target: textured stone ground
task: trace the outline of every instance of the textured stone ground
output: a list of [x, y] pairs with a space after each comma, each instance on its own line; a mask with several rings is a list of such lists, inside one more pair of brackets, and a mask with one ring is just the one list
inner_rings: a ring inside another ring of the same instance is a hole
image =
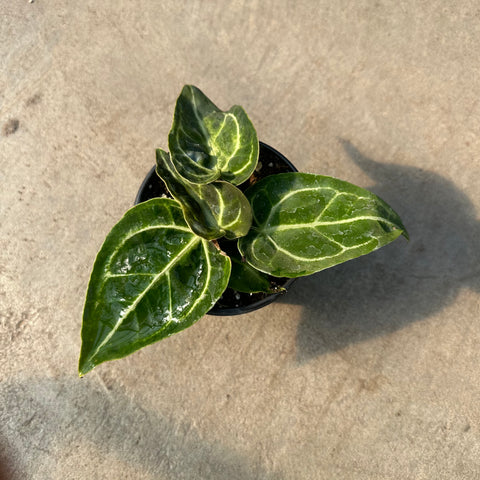
[[[0, 479], [356, 479], [480, 479], [480, 59], [480, 9], [477, 1], [250, 1], [116, 1], [4, 0], [0, 2], [0, 386]], [[165, 147], [176, 97], [184, 83], [195, 83], [223, 109], [236, 102], [244, 106], [257, 128], [260, 138], [285, 154], [300, 170], [332, 175], [374, 190], [400, 213], [411, 236], [370, 255], [297, 282], [281, 301], [251, 315], [223, 318], [207, 316], [190, 329], [120, 361], [104, 364], [80, 381], [76, 375], [82, 305], [92, 262], [105, 234], [131, 204], [141, 180], [154, 162], [154, 147]]]

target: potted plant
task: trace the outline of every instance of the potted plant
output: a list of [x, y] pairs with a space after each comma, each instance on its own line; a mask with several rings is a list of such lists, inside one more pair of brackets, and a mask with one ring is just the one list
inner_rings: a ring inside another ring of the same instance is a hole
[[[152, 198], [131, 208], [109, 233], [96, 258], [90, 280], [84, 309], [79, 374], [84, 375], [102, 362], [123, 357], [143, 347], [187, 328], [212, 309], [228, 287], [247, 294], [276, 294], [285, 280], [312, 274], [380, 248], [401, 235], [408, 236], [400, 218], [385, 202], [372, 193], [344, 181], [324, 176], [293, 171], [273, 174], [259, 179], [259, 144], [256, 132], [245, 111], [238, 105], [226, 111], [219, 110], [197, 87], [186, 85], [177, 99], [172, 127], [168, 139], [169, 153], [158, 148], [156, 152], [156, 170], [171, 198]], [[273, 278], [283, 279], [277, 285]]]
[[[284, 294], [295, 279], [276, 277], [262, 273], [248, 266], [241, 258], [238, 252], [237, 241], [221, 238], [217, 240], [220, 247], [232, 260], [232, 269], [228, 286], [212, 308], [208, 311], [208, 315], [236, 315], [248, 313], [263, 307], [271, 303], [280, 295]], [[250, 177], [248, 181], [238, 186], [243, 191], [260, 179], [273, 174], [299, 171], [283, 155], [267, 144], [259, 141], [259, 160], [254, 173]], [[135, 199], [135, 204], [157, 197], [172, 197], [165, 184], [157, 174], [154, 166], [144, 179]]]

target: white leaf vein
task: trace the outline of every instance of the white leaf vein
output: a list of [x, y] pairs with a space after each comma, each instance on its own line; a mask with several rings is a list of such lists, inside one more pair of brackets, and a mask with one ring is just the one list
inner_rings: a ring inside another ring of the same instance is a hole
[[182, 257], [185, 254], [195, 246], [200, 240], [200, 238], [195, 236], [187, 244], [173, 259], [169, 261], [159, 273], [155, 275], [152, 281], [138, 296], [128, 308], [124, 310], [117, 320], [114, 326], [103, 340], [98, 346], [95, 351], [91, 356], [91, 359], [95, 357], [103, 346], [108, 342], [123, 323], [124, 321], [131, 313], [145, 296], [153, 287], [161, 277], [171, 269]]

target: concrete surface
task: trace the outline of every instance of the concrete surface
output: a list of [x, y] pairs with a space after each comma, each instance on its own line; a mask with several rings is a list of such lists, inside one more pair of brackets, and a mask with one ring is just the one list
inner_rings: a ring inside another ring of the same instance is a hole
[[[325, 0], [187, 1], [0, 0], [0, 28], [0, 479], [23, 479], [476, 479], [480, 478], [480, 219], [480, 9], [477, 1], [334, 1]], [[241, 103], [250, 115], [262, 139], [284, 153], [302, 170], [336, 176], [376, 191], [400, 213], [410, 233], [411, 242], [401, 240], [373, 254], [297, 282], [283, 300], [251, 315], [221, 318], [206, 316], [191, 329], [119, 361], [104, 364], [80, 381], [77, 376], [82, 305], [91, 265], [104, 236], [132, 203], [141, 180], [154, 162], [154, 147], [165, 147], [176, 97], [184, 83], [194, 83], [223, 108]]]

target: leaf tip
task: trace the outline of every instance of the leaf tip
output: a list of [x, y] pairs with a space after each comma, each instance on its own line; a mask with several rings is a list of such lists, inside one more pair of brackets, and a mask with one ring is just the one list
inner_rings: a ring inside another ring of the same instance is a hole
[[78, 374], [81, 379], [83, 377], [92, 370], [95, 366], [95, 364], [89, 359], [85, 361], [81, 358], [80, 358], [78, 370]]
[[410, 239], [409, 234], [407, 230], [401, 222], [400, 223], [395, 229], [400, 231], [401, 232], [397, 235], [399, 236], [403, 236], [408, 242]]

